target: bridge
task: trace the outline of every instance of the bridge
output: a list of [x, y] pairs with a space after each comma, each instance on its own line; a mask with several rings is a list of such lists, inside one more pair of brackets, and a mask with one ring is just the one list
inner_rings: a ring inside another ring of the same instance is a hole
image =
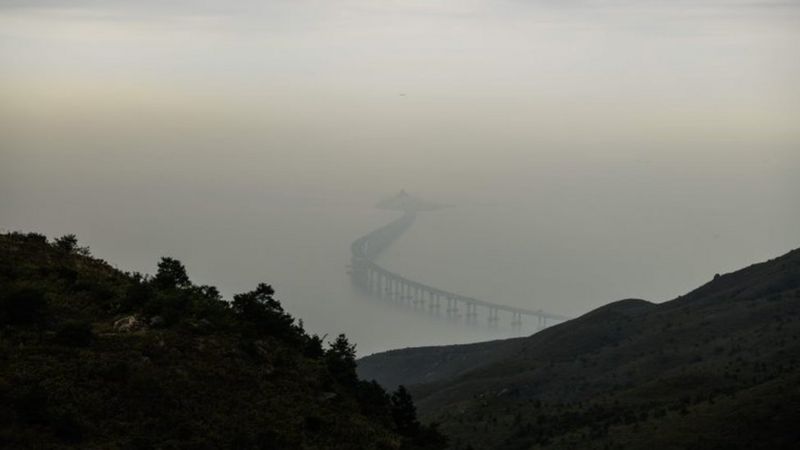
[[[521, 328], [523, 318], [535, 319], [539, 329], [545, 328], [551, 322], [568, 321], [567, 317], [542, 311], [499, 304], [451, 292], [407, 278], [378, 265], [375, 261], [378, 255], [388, 247], [414, 223], [418, 211], [435, 209], [406, 204], [392, 209], [401, 209], [403, 213], [401, 217], [355, 240], [351, 245], [352, 259], [350, 273], [353, 283], [373, 296], [390, 299], [417, 309], [427, 310], [433, 314], [444, 314], [448, 317], [456, 319], [464, 318], [467, 323], [477, 324], [480, 317], [484, 317], [490, 326], [498, 326], [502, 315], [510, 319], [510, 325], [514, 328]], [[401, 192], [400, 196], [406, 196], [405, 192]]]

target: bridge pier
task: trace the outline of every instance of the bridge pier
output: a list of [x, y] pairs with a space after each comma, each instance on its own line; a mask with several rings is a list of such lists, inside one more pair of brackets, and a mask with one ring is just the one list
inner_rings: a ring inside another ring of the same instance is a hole
[[445, 309], [447, 317], [456, 320], [460, 320], [459, 303], [464, 305], [466, 322], [473, 324], [477, 323], [478, 307], [485, 309], [490, 326], [498, 326], [500, 310], [511, 315], [511, 326], [516, 329], [522, 328], [522, 316], [536, 316], [538, 329], [546, 328], [548, 320], [562, 321], [568, 318], [537, 311], [491, 303], [449, 292], [404, 278], [381, 267], [373, 261], [377, 255], [387, 247], [413, 223], [416, 215], [415, 211], [410, 210], [394, 221], [355, 240], [351, 245], [352, 257], [348, 272], [355, 285], [373, 296], [439, 315], [440, 309]]
[[471, 323], [475, 323], [476, 322], [477, 314], [477, 306], [476, 304], [471, 302], [467, 302], [466, 305], [466, 320]]
[[425, 299], [423, 298], [415, 298], [414, 301], [414, 308], [424, 307], [425, 305]]
[[371, 279], [369, 289], [371, 293], [375, 294], [379, 294], [380, 288], [379, 290], [380, 275], [375, 270], [371, 271]]
[[517, 329], [521, 328], [522, 322], [522, 314], [519, 312], [512, 312], [512, 319], [511, 323], [512, 327]]
[[494, 307], [490, 307], [488, 311], [488, 321], [490, 326], [496, 327], [498, 323], [499, 318], [498, 315], [498, 309]]
[[430, 301], [428, 305], [428, 309], [430, 313], [434, 315], [438, 315], [440, 307], [440, 300], [437, 296], [437, 298]]
[[458, 314], [458, 308], [456, 299], [453, 298], [449, 296], [446, 297], [447, 301], [447, 314], [450, 316], [454, 316]]

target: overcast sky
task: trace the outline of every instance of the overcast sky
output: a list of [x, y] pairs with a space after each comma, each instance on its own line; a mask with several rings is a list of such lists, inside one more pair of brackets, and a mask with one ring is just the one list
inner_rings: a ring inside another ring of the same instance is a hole
[[379, 189], [400, 184], [410, 174], [425, 189], [444, 187], [433, 177], [443, 170], [463, 175], [458, 191], [469, 176], [483, 179], [575, 160], [636, 160], [682, 166], [772, 164], [780, 170], [797, 165], [800, 107], [800, 2], [764, 0], [621, 1], [467, 0], [354, 0], [174, 1], [5, 1], [0, 1], [0, 126], [3, 156], [14, 164], [3, 164], [1, 184], [8, 190], [36, 175], [66, 169], [93, 173], [100, 162], [119, 163], [120, 177], [159, 177], [158, 169], [177, 177], [188, 167], [192, 177], [215, 177], [227, 173], [229, 183], [244, 183], [239, 175], [260, 164], [282, 169], [272, 179], [310, 187], [324, 180], [341, 187], [353, 174], [343, 169], [357, 164], [368, 169], [358, 175]]

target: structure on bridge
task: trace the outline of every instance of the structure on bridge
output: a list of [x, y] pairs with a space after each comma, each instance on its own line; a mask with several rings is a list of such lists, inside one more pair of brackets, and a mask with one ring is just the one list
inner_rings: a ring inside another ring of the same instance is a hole
[[379, 203], [377, 207], [402, 211], [402, 216], [386, 225], [371, 232], [355, 240], [351, 245], [352, 261], [350, 273], [353, 283], [374, 296], [406, 304], [412, 308], [426, 310], [435, 315], [441, 315], [453, 319], [463, 319], [468, 323], [477, 324], [484, 316], [489, 325], [498, 326], [502, 315], [510, 320], [510, 325], [515, 328], [520, 328], [524, 317], [535, 319], [539, 329], [545, 328], [550, 322], [567, 320], [567, 317], [534, 310], [498, 304], [450, 292], [412, 280], [388, 270], [375, 263], [375, 258], [412, 225], [416, 218], [417, 212], [439, 209], [445, 206], [422, 201], [403, 191], [392, 198]]

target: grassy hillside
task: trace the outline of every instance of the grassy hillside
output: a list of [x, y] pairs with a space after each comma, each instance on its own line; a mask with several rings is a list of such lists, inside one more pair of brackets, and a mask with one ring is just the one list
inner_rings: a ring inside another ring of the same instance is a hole
[[[436, 370], [455, 375], [411, 388], [425, 417], [442, 422], [442, 428], [453, 437], [453, 448], [550, 449], [583, 448], [797, 448], [800, 438], [797, 426], [800, 418], [800, 250], [796, 250], [781, 257], [715, 279], [683, 297], [658, 305], [639, 300], [622, 300], [521, 340], [509, 340], [499, 359], [453, 370], [442, 367]], [[403, 360], [403, 353], [373, 356], [370, 365], [391, 371], [391, 361]], [[406, 360], [420, 363], [414, 373], [425, 373], [427, 361], [410, 351]], [[385, 379], [380, 371], [372, 371], [377, 380]], [[459, 354], [471, 350], [463, 345]], [[404, 381], [386, 377], [392, 383]]]
[[411, 348], [383, 352], [358, 359], [357, 372], [361, 378], [368, 380], [379, 379], [382, 386], [393, 389], [400, 385], [412, 385], [435, 382], [454, 378], [464, 373], [503, 359], [514, 353], [524, 342], [525, 338], [519, 338], [460, 345]]
[[316, 336], [308, 335], [294, 318], [285, 313], [267, 284], [225, 302], [214, 287], [193, 285], [179, 260], [163, 258], [154, 277], [125, 273], [90, 255], [70, 235], [50, 243], [42, 235], [16, 233], [0, 235], [0, 448], [177, 449], [360, 449], [441, 448], [445, 441], [435, 429], [418, 424], [410, 397], [402, 389], [391, 396], [377, 385], [356, 379], [353, 346], [342, 336], [327, 346]]

